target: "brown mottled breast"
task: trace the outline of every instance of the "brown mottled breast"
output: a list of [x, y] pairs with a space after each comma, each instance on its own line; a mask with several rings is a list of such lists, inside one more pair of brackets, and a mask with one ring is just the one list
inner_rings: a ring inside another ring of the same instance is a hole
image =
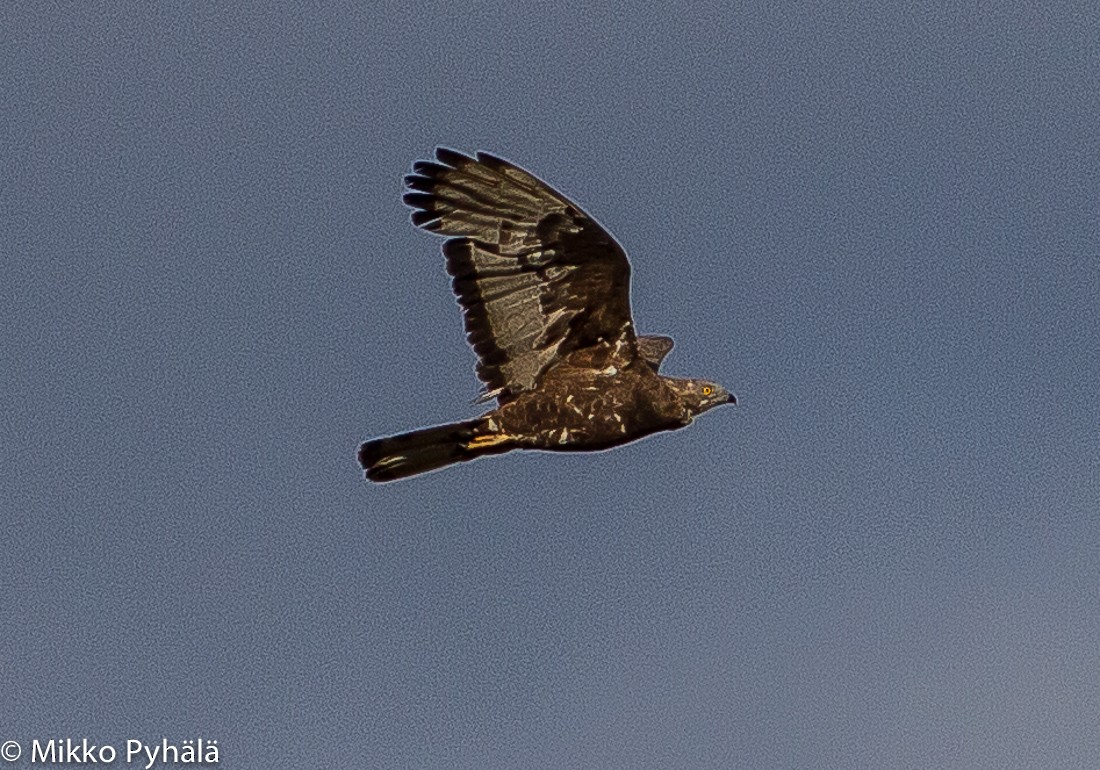
[[677, 428], [690, 423], [690, 417], [677, 397], [661, 380], [647, 363], [639, 359], [621, 370], [611, 364], [601, 369], [561, 365], [547, 372], [539, 389], [521, 394], [496, 412], [501, 429], [523, 438], [526, 446], [552, 450], [602, 449], [632, 441], [655, 432]]

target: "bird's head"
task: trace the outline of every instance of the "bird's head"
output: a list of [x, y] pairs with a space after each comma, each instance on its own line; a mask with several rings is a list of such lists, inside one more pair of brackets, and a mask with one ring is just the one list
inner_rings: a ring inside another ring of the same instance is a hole
[[672, 378], [666, 378], [666, 382], [679, 396], [685, 406], [693, 417], [714, 407], [729, 403], [736, 403], [736, 398], [720, 385], [710, 381], [698, 379]]

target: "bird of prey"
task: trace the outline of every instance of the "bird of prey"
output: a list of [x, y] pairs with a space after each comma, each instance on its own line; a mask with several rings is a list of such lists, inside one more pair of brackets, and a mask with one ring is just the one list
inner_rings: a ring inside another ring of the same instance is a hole
[[630, 267], [624, 250], [608, 232], [576, 204], [524, 169], [482, 151], [472, 157], [439, 147], [434, 161], [415, 162], [403, 200], [412, 210], [412, 224], [449, 238], [441, 246], [464, 317], [467, 336], [478, 358], [477, 373], [486, 386], [481, 401], [497, 400], [497, 407], [474, 419], [368, 441], [359, 447], [359, 460], [370, 481], [392, 481], [483, 456], [519, 449], [579, 451], [608, 449], [657, 432], [685, 427], [700, 413], [735, 400], [720, 384], [704, 380], [663, 376], [658, 369], [674, 343], [669, 337], [636, 335], [629, 302]]

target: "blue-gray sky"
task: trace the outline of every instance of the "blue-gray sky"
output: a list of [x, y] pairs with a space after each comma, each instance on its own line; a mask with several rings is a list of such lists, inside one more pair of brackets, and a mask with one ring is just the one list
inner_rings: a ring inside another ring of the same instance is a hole
[[[0, 9], [0, 492], [5, 538], [0, 553], [0, 741], [70, 736], [121, 746], [124, 739], [218, 739], [224, 768], [1082, 768], [1100, 757], [1100, 18], [1094, 3], [842, 3], [413, 3], [264, 5], [248, 3], [5, 3]], [[741, 403], [706, 415], [690, 428], [596, 455], [509, 454], [384, 487], [362, 481], [354, 450], [366, 438], [475, 415], [476, 379], [436, 239], [411, 227], [400, 199], [402, 174], [437, 145], [497, 152], [555, 184], [614, 232], [631, 256], [637, 326], [678, 340], [666, 370], [723, 381]]]

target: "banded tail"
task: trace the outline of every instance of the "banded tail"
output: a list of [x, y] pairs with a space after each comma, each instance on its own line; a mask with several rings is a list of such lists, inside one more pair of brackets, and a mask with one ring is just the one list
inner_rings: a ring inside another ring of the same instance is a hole
[[480, 456], [505, 452], [515, 447], [509, 437], [497, 434], [477, 435], [474, 430], [480, 423], [480, 419], [421, 429], [398, 435], [376, 439], [363, 443], [359, 449], [358, 458], [366, 473], [367, 479], [377, 482], [393, 481], [473, 459]]

